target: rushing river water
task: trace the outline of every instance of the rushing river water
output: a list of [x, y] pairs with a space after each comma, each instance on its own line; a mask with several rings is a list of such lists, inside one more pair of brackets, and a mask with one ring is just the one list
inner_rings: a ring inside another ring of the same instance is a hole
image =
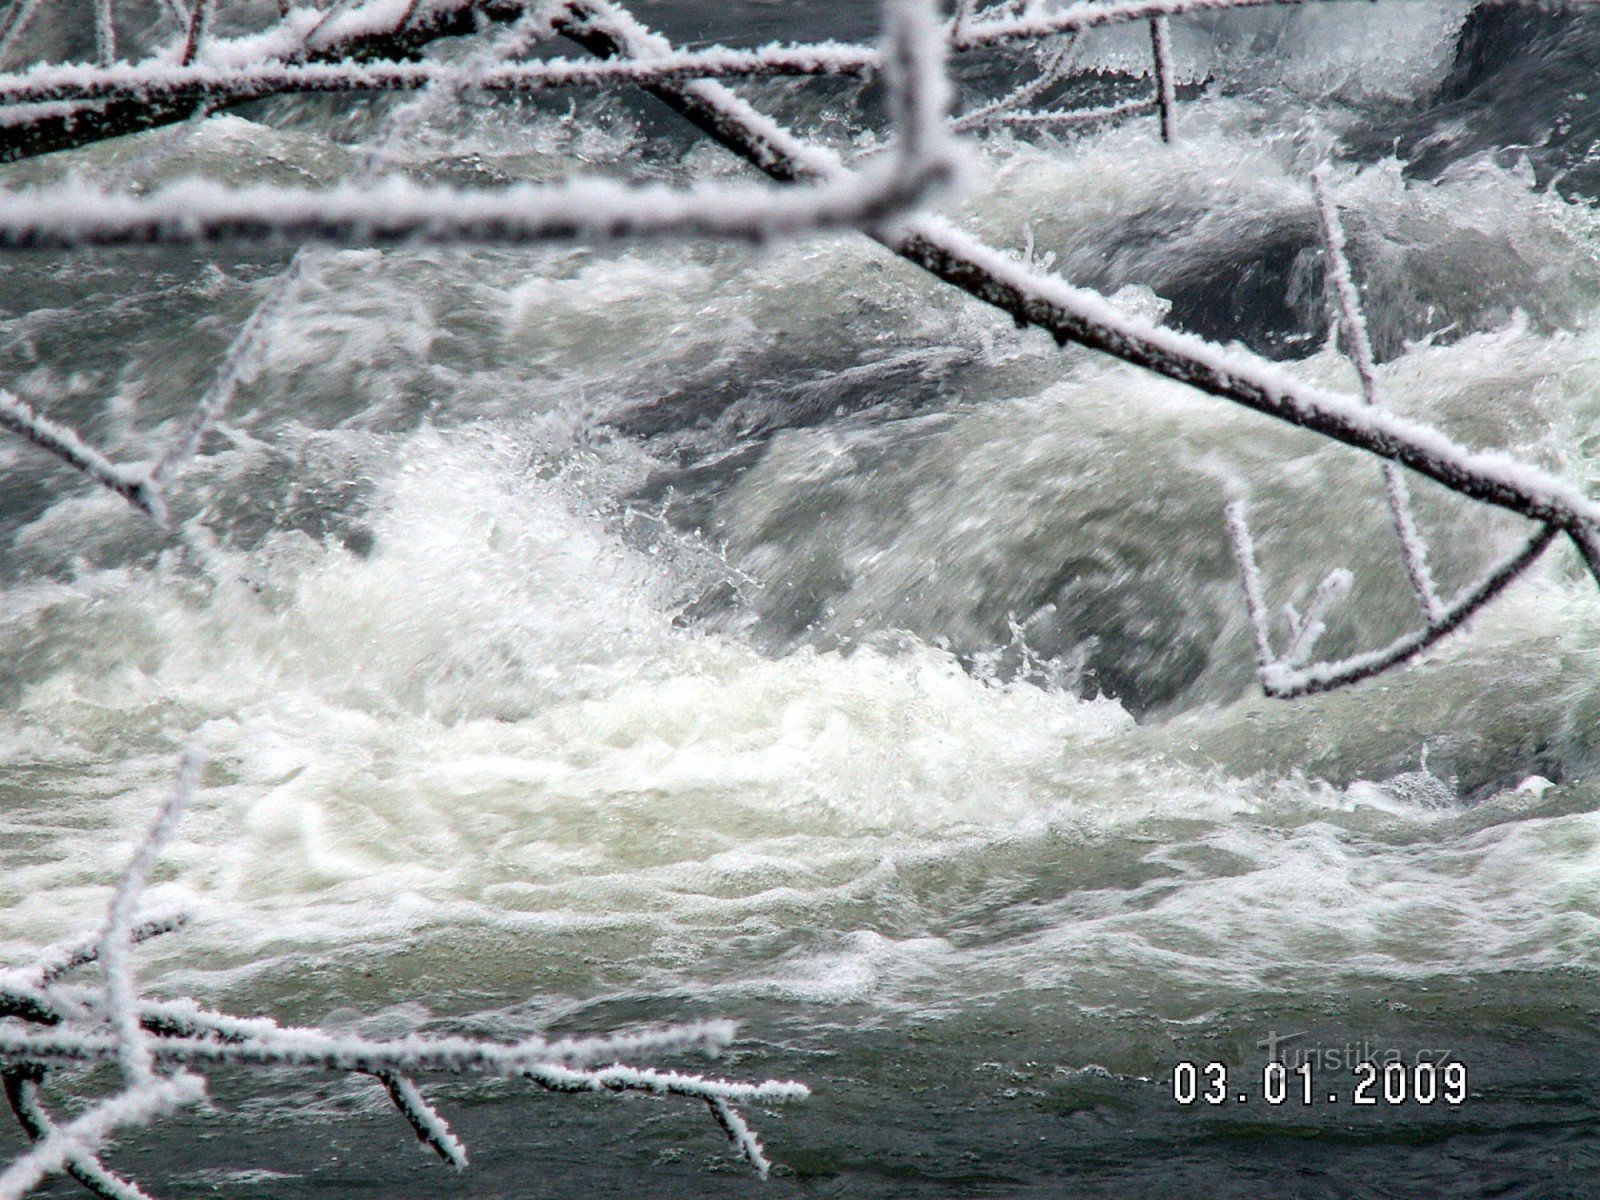
[[[445, 1081], [431, 1088], [475, 1155], [459, 1176], [424, 1155], [370, 1080], [215, 1075], [212, 1108], [129, 1137], [114, 1158], [164, 1196], [758, 1196], [1593, 1196], [1600, 1157], [1600, 596], [1564, 549], [1422, 665], [1345, 693], [1285, 704], [1260, 697], [1220, 508], [1248, 493], [1273, 596], [1302, 601], [1331, 566], [1358, 573], [1328, 650], [1373, 647], [1415, 622], [1373, 462], [1083, 350], [1061, 350], [850, 235], [749, 250], [687, 245], [529, 251], [319, 251], [305, 261], [253, 372], [177, 494], [170, 535], [11, 440], [0, 444], [0, 950], [10, 962], [99, 921], [111, 881], [191, 738], [210, 750], [209, 775], [151, 896], [193, 912], [190, 928], [140, 953], [151, 990], [366, 1033], [461, 1029], [495, 1037], [727, 1015], [742, 1032], [719, 1072], [807, 1081], [810, 1102], [753, 1117], [779, 1167], [760, 1184], [694, 1106]], [[961, 223], [1174, 324], [1245, 343], [1309, 380], [1355, 386], [1328, 336], [1307, 174], [1330, 143], [1342, 146], [1337, 184], [1392, 406], [1587, 482], [1600, 429], [1599, 20], [1396, 1], [1177, 22], [1179, 67], [1196, 88], [1169, 149], [1148, 117], [1059, 138], [989, 136]], [[159, 452], [289, 253], [15, 255], [0, 264], [0, 379], [131, 459]], [[419, 177], [491, 181], [595, 170], [674, 177], [730, 171], [728, 160], [636, 97], [469, 103], [385, 143]], [[363, 167], [358, 144], [385, 123], [322, 100], [275, 103], [7, 170], [13, 182], [74, 170], [116, 184], [201, 172], [227, 180], [328, 181]], [[871, 36], [871, 4], [657, 2], [638, 15], [685, 41]], [[1518, 522], [1417, 484], [1441, 579], [1457, 587], [1523, 536]], [[800, 128], [846, 146], [877, 113], [874, 94], [826, 80], [749, 89]], [[1363, 1060], [1463, 1064], [1463, 1102], [1353, 1105]], [[1142, 89], [1147, 34], [1138, 26], [1084, 43], [1082, 92]], [[1228, 1102], [1179, 1104], [1173, 1078], [1181, 1061], [1229, 1067]], [[1316, 1070], [1314, 1104], [1264, 1102], [1268, 1057]], [[995, 95], [1009, 77], [995, 60], [962, 63], [964, 104]]]

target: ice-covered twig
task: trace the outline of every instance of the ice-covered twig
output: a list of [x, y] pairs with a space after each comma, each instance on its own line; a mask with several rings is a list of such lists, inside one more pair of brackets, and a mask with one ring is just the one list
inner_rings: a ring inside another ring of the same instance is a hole
[[96, 1104], [66, 1125], [54, 1125], [37, 1099], [36, 1088], [44, 1065], [24, 1055], [10, 1061], [2, 1072], [7, 1101], [34, 1145], [0, 1173], [0, 1200], [17, 1200], [53, 1172], [65, 1170], [103, 1200], [147, 1200], [140, 1189], [106, 1170], [96, 1157], [101, 1146], [121, 1127], [145, 1123], [205, 1095], [204, 1078], [181, 1070], [169, 1076], [157, 1075], [148, 1035], [140, 1021], [137, 989], [130, 959], [132, 945], [176, 927], [173, 918], [148, 919], [135, 926], [135, 909], [159, 854], [197, 786], [204, 758], [192, 747], [183, 754], [173, 786], [116, 887], [94, 952], [74, 946], [43, 958], [32, 971], [35, 989], [20, 988], [25, 1000], [37, 994], [36, 1003], [0, 1008], [5, 1014], [54, 1025], [65, 1036], [73, 1036], [62, 1021], [63, 1014], [45, 990], [63, 974], [98, 957], [104, 973], [104, 1007], [114, 1034], [107, 1040], [124, 1076], [124, 1090]]
[[[1066, 129], [1086, 126], [1156, 111], [1158, 106], [1154, 99], [1136, 99], [1117, 104], [1089, 109], [1040, 112], [1036, 111], [1001, 112], [985, 117], [980, 124], [984, 127], [1002, 127], [1049, 129]], [[972, 127], [964, 118], [956, 123], [959, 131], [965, 131]]]
[[1150, 28], [1156, 88], [1156, 100], [1159, 109], [1161, 138], [1165, 143], [1173, 142], [1176, 113], [1176, 90], [1170, 31], [1167, 16], [1157, 16], [1150, 21]]
[[392, 1071], [379, 1071], [374, 1075], [383, 1085], [396, 1108], [409, 1123], [420, 1141], [457, 1169], [463, 1169], [469, 1164], [466, 1148], [455, 1135], [446, 1121], [424, 1098], [414, 1082], [405, 1076]]
[[11, 0], [0, 20], [0, 58], [4, 55], [15, 41], [24, 31], [42, 0]]
[[[1045, 329], [1062, 344], [1077, 343], [1328, 438], [1406, 466], [1463, 495], [1560, 528], [1578, 541], [1582, 530], [1600, 525], [1600, 507], [1573, 484], [1504, 453], [1468, 450], [1436, 430], [1353, 397], [1309, 385], [1278, 366], [1232, 346], [1226, 348], [1121, 311], [1103, 297], [1033, 269], [938, 220], [923, 217], [896, 233], [875, 235], [894, 252], [1023, 323]], [[803, 141], [714, 81], [652, 86], [650, 92], [719, 142], [776, 179], [793, 181], [832, 177], [844, 169], [832, 153]], [[603, 0], [574, 0], [575, 19], [562, 28], [566, 35], [597, 54], [633, 57], [672, 52], [670, 45]], [[1600, 540], [1591, 539], [1590, 566], [1600, 579]]]
[[1062, 78], [1069, 55], [1074, 45], [1074, 39], [1067, 39], [1051, 51], [1044, 60], [1037, 75], [999, 98], [963, 114], [952, 122], [952, 129], [957, 132], [964, 132], [993, 125], [1007, 123], [1000, 118], [1018, 113], [1026, 105], [1031, 103]]
[[99, 1102], [69, 1124], [56, 1126], [0, 1174], [0, 1200], [20, 1200], [47, 1176], [96, 1151], [121, 1127], [143, 1124], [204, 1097], [205, 1081], [197, 1075], [180, 1073], [169, 1078], [154, 1078]]
[[1410, 661], [1462, 626], [1532, 566], [1560, 532], [1547, 526], [1534, 535], [1523, 547], [1490, 570], [1478, 583], [1466, 589], [1442, 611], [1438, 619], [1378, 650], [1356, 655], [1335, 663], [1317, 663], [1302, 667], [1286, 660], [1272, 664], [1262, 672], [1263, 689], [1272, 697], [1285, 699], [1332, 690], [1369, 679]]
[[197, 55], [208, 35], [215, 8], [215, 0], [194, 0], [194, 6], [187, 24], [184, 42], [179, 59], [179, 66], [187, 66], [194, 62]]
[[1328, 612], [1347, 596], [1353, 584], [1353, 575], [1345, 568], [1336, 568], [1326, 576], [1316, 590], [1303, 617], [1289, 608], [1291, 632], [1290, 641], [1283, 658], [1284, 663], [1291, 666], [1300, 666], [1309, 658], [1322, 634], [1326, 631], [1326, 619]]
[[[39, 1142], [55, 1131], [56, 1126], [37, 1095], [43, 1070], [23, 1067], [0, 1072], [0, 1082], [9, 1105], [20, 1126], [31, 1142]], [[104, 1200], [152, 1200], [149, 1196], [133, 1182], [108, 1170], [93, 1153], [79, 1150], [67, 1159], [64, 1168], [65, 1172], [92, 1194]]]
[[1015, 41], [1026, 41], [1057, 34], [1170, 17], [1238, 9], [1345, 2], [1341, 0], [1081, 0], [1058, 7], [1030, 5], [1000, 17], [967, 23], [961, 35], [951, 39], [952, 49], [959, 52]]
[[[1345, 234], [1329, 185], [1329, 169], [1322, 163], [1312, 173], [1312, 185], [1326, 257], [1329, 288], [1337, 310], [1346, 351], [1357, 371], [1365, 401], [1374, 407], [1379, 403], [1375, 362], [1366, 321], [1345, 248]], [[1423, 617], [1431, 624], [1441, 617], [1444, 611], [1428, 563], [1428, 545], [1415, 521], [1406, 480], [1394, 463], [1382, 464], [1387, 499], [1407, 575]]]
[[152, 469], [150, 479], [157, 488], [179, 475], [199, 449], [205, 436], [226, 409], [238, 387], [247, 380], [259, 364], [264, 342], [264, 335], [289, 302], [306, 269], [308, 255], [303, 252], [296, 254], [289, 265], [269, 286], [268, 294], [255, 308], [229, 346], [211, 384], [201, 398], [189, 423]]
[[153, 1062], [147, 1036], [139, 1019], [131, 955], [134, 912], [160, 852], [175, 831], [179, 818], [192, 799], [204, 766], [204, 756], [197, 748], [185, 749], [172, 787], [115, 889], [99, 944], [99, 958], [104, 973], [107, 1013], [116, 1036], [119, 1061], [130, 1089], [146, 1086], [152, 1081]]
[[706, 1101], [710, 1112], [737, 1151], [757, 1172], [760, 1178], [764, 1179], [768, 1177], [771, 1165], [758, 1138], [740, 1114], [721, 1098], [711, 1098]]
[[1244, 593], [1248, 618], [1252, 626], [1254, 651], [1259, 669], [1264, 672], [1276, 661], [1272, 649], [1267, 605], [1253, 540], [1248, 524], [1243, 501], [1232, 501], [1225, 507], [1225, 516]]
[[94, 0], [94, 25], [97, 57], [102, 66], [108, 66], [116, 60], [116, 42], [114, 0]]
[[[648, 1055], [696, 1054], [715, 1055], [730, 1046], [736, 1029], [730, 1021], [714, 1020], [580, 1037], [530, 1039], [496, 1050], [492, 1061], [512, 1065], [529, 1062], [582, 1066]], [[289, 1039], [295, 1046], [327, 1049], [339, 1043], [317, 1029], [282, 1026], [267, 1018], [242, 1018], [207, 1010], [188, 1000], [139, 1000], [138, 1015], [143, 1028], [157, 1036], [239, 1042]], [[9, 978], [0, 975], [0, 1016], [13, 1016], [41, 1025], [58, 1025], [76, 1013], [93, 1013], [101, 994], [93, 988], [52, 987], [47, 993], [33, 972], [20, 972]], [[476, 1069], [469, 1057], [488, 1043], [459, 1039], [418, 1039], [405, 1044], [426, 1051], [429, 1063], [457, 1063], [437, 1069]], [[388, 1046], [388, 1053], [402, 1053], [402, 1045]]]
[[[35, 987], [48, 988], [73, 971], [98, 961], [100, 954], [100, 939], [96, 937], [45, 950], [29, 970]], [[127, 931], [129, 943], [135, 945], [180, 929], [187, 923], [188, 915], [180, 911], [145, 917]]]
[[8, 391], [0, 390], [0, 427], [17, 434], [38, 447], [52, 454], [98, 484], [115, 493], [163, 524], [166, 520], [166, 508], [160, 490], [145, 469], [117, 464], [84, 442], [75, 431], [38, 413], [26, 402]]

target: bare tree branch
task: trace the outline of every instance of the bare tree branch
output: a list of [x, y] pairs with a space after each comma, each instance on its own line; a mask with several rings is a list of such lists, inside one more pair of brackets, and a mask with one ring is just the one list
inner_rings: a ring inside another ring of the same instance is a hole
[[[38, 1067], [23, 1067], [0, 1072], [0, 1082], [8, 1104], [30, 1142], [38, 1142], [55, 1131], [56, 1126], [37, 1095], [44, 1072]], [[92, 1153], [80, 1152], [67, 1158], [65, 1172], [92, 1194], [104, 1200], [152, 1200], [149, 1196], [133, 1182], [110, 1171]]]
[[465, 1169], [469, 1162], [466, 1149], [440, 1114], [428, 1103], [412, 1080], [405, 1076], [392, 1071], [378, 1071], [374, 1076], [385, 1088], [396, 1108], [411, 1126], [420, 1142], [435, 1151], [441, 1159], [458, 1169]]
[[[1025, 324], [1041, 327], [1063, 344], [1074, 342], [1414, 470], [1464, 495], [1572, 533], [1600, 524], [1600, 507], [1570, 483], [1500, 452], [1470, 451], [1437, 431], [1350, 397], [1305, 384], [1274, 364], [1123, 313], [1100, 296], [1041, 273], [943, 223], [925, 218], [872, 235], [894, 252]], [[835, 177], [845, 169], [832, 153], [804, 142], [716, 82], [655, 85], [646, 89], [709, 135], [777, 180], [793, 181]], [[573, 0], [574, 17], [561, 31], [595, 54], [635, 57], [671, 52], [671, 46], [605, 0]], [[1596, 540], [1591, 566], [1600, 578], [1600, 540]]]
[[1164, 142], [1171, 143], [1174, 139], [1174, 129], [1176, 117], [1176, 90], [1169, 24], [1167, 16], [1159, 16], [1150, 20], [1150, 28], [1156, 88], [1156, 101], [1159, 109], [1161, 137]]
[[[1375, 363], [1367, 325], [1345, 250], [1345, 234], [1330, 190], [1328, 167], [1323, 163], [1312, 174], [1312, 185], [1326, 257], [1329, 289], [1336, 307], [1346, 349], [1355, 366], [1366, 402], [1375, 407], [1379, 402]], [[1386, 494], [1406, 570], [1423, 617], [1432, 624], [1444, 613], [1428, 564], [1428, 546], [1415, 522], [1406, 481], [1394, 463], [1384, 463], [1383, 472]]]
[[1229, 504], [1226, 514], [1254, 636], [1254, 643], [1263, 689], [1272, 697], [1286, 699], [1332, 690], [1366, 680], [1410, 661], [1462, 626], [1532, 566], [1562, 531], [1549, 526], [1539, 530], [1523, 547], [1490, 570], [1478, 583], [1464, 590], [1434, 621], [1378, 650], [1356, 655], [1337, 663], [1318, 663], [1302, 668], [1289, 653], [1279, 659], [1272, 653], [1266, 605], [1253, 543], [1241, 503]]
[[166, 509], [159, 488], [153, 484], [148, 472], [140, 468], [117, 464], [84, 442], [73, 430], [38, 413], [27, 403], [10, 392], [0, 389], [0, 427], [9, 430], [58, 458], [95, 482], [120, 496], [162, 524], [166, 523]]

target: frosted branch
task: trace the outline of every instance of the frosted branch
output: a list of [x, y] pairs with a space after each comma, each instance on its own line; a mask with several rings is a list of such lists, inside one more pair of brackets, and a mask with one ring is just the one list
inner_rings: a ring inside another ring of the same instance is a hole
[[[38, 1142], [54, 1132], [56, 1127], [38, 1096], [41, 1070], [21, 1068], [0, 1072], [0, 1085], [20, 1126], [31, 1142]], [[152, 1200], [136, 1184], [108, 1170], [95, 1155], [86, 1151], [76, 1151], [65, 1161], [64, 1171], [91, 1193], [103, 1200]]]
[[24, 31], [42, 0], [11, 0], [0, 20], [0, 57], [8, 52], [15, 41]]
[[135, 981], [130, 959], [132, 946], [131, 931], [135, 908], [164, 845], [175, 831], [179, 818], [192, 799], [204, 766], [204, 757], [196, 748], [185, 750], [173, 786], [115, 889], [99, 945], [99, 957], [104, 973], [108, 1015], [116, 1035], [119, 1061], [130, 1089], [145, 1086], [152, 1080], [152, 1060], [147, 1037], [138, 1018]]
[[1262, 683], [1267, 694], [1281, 700], [1332, 690], [1366, 680], [1410, 661], [1459, 628], [1506, 589], [1538, 560], [1560, 531], [1545, 526], [1518, 551], [1490, 570], [1478, 583], [1464, 590], [1441, 614], [1439, 618], [1418, 631], [1395, 640], [1386, 647], [1333, 663], [1318, 663], [1301, 668], [1287, 660], [1270, 664], [1262, 671]]
[[208, 243], [227, 240], [296, 239], [377, 245], [402, 241], [512, 244], [553, 240], [657, 236], [756, 239], [837, 227], [872, 227], [898, 222], [954, 181], [960, 158], [944, 119], [948, 95], [942, 68], [943, 46], [928, 3], [891, 0], [885, 11], [891, 106], [898, 138], [887, 162], [804, 190], [714, 184], [682, 189], [628, 186], [593, 180], [554, 187], [519, 185], [489, 193], [391, 180], [374, 187], [346, 186], [325, 190], [260, 187], [234, 189], [192, 180], [143, 196], [110, 193], [73, 184], [0, 194], [0, 246], [19, 248]]
[[955, 0], [950, 26], [950, 35], [953, 40], [959, 38], [972, 14], [974, 6], [974, 0]]
[[[921, 217], [896, 233], [873, 234], [898, 255], [1026, 324], [1041, 327], [1063, 344], [1077, 343], [1414, 470], [1463, 495], [1571, 532], [1600, 523], [1600, 508], [1571, 483], [1504, 453], [1468, 450], [1437, 430], [1365, 403], [1362, 399], [1318, 388], [1239, 348], [1220, 346], [1123, 312], [1097, 293], [1073, 287], [935, 219]], [[835, 179], [846, 170], [833, 153], [803, 141], [716, 82], [651, 86], [649, 91], [725, 146], [773, 177], [785, 181]], [[600, 0], [573, 0], [574, 19], [562, 32], [597, 54], [635, 57], [671, 51], [671, 46], [614, 6]], [[1600, 566], [1600, 541], [1596, 541], [1595, 562]]]
[[711, 1098], [706, 1101], [710, 1112], [736, 1150], [757, 1172], [760, 1178], [767, 1179], [771, 1165], [758, 1138], [740, 1114], [721, 1098]]
[[115, 493], [163, 524], [166, 520], [166, 508], [159, 489], [144, 470], [115, 463], [83, 441], [75, 431], [36, 412], [26, 401], [0, 388], [0, 427], [19, 435], [36, 446], [50, 453], [101, 486]]
[[1242, 501], [1232, 501], [1225, 507], [1225, 521], [1230, 534], [1235, 558], [1244, 592], [1248, 617], [1252, 626], [1255, 655], [1259, 668], [1264, 672], [1276, 661], [1272, 650], [1268, 612], [1253, 540]]
[[215, 7], [215, 0], [194, 0], [194, 6], [186, 27], [184, 44], [180, 53], [179, 66], [187, 66], [193, 63], [202, 45], [207, 38]]
[[1176, 88], [1168, 17], [1160, 16], [1150, 20], [1150, 28], [1156, 88], [1156, 101], [1159, 109], [1161, 137], [1164, 142], [1171, 143], [1174, 139], [1174, 130], [1176, 115]]
[[108, 66], [116, 60], [116, 37], [114, 19], [114, 0], [95, 0], [94, 9], [94, 20], [97, 57], [102, 66]]
[[952, 129], [958, 133], [993, 125], [1009, 123], [1003, 118], [1016, 114], [1062, 79], [1074, 42], [1069, 39], [1050, 52], [1036, 76], [998, 99], [963, 114], [952, 122]]
[[229, 405], [236, 391], [259, 367], [264, 345], [264, 335], [286, 307], [306, 269], [306, 256], [298, 253], [288, 267], [271, 285], [267, 296], [257, 305], [228, 348], [211, 384], [201, 398], [189, 423], [151, 471], [150, 480], [158, 487], [180, 474], [197, 452], [205, 436]]
[[409, 1123], [420, 1141], [438, 1154], [440, 1158], [458, 1169], [464, 1169], [468, 1164], [467, 1149], [454, 1134], [445, 1120], [425, 1099], [413, 1081], [403, 1075], [390, 1071], [379, 1071], [374, 1075], [383, 1085], [396, 1108]]
[[[174, 784], [113, 894], [103, 932], [91, 943], [72, 943], [43, 953], [31, 969], [0, 974], [0, 1016], [49, 1030], [31, 1034], [0, 1024], [0, 1076], [13, 1112], [35, 1145], [0, 1174], [0, 1200], [21, 1196], [51, 1172], [66, 1170], [103, 1200], [146, 1200], [136, 1186], [106, 1170], [95, 1154], [117, 1128], [145, 1122], [204, 1095], [205, 1081], [184, 1068], [307, 1068], [373, 1075], [421, 1141], [454, 1167], [467, 1166], [467, 1150], [413, 1080], [418, 1073], [463, 1073], [522, 1078], [555, 1093], [642, 1093], [702, 1100], [740, 1153], [764, 1175], [768, 1166], [757, 1139], [732, 1104], [778, 1104], [807, 1097], [804, 1085], [778, 1080], [744, 1083], [684, 1072], [622, 1065], [618, 1057], [642, 1053], [718, 1052], [730, 1043], [735, 1029], [721, 1020], [585, 1037], [498, 1043], [462, 1037], [410, 1037], [383, 1041], [280, 1025], [267, 1018], [243, 1018], [207, 1011], [190, 1000], [140, 1001], [128, 957], [133, 944], [176, 929], [183, 919], [169, 914], [134, 923], [132, 913], [159, 854], [198, 785], [203, 760], [196, 751], [184, 754]], [[47, 1066], [119, 1062], [128, 1086], [67, 1125], [54, 1125], [38, 1100], [36, 1086]], [[98, 960], [104, 969], [103, 989], [56, 986], [65, 973]]]
[[1010, 112], [998, 112], [970, 122], [965, 117], [955, 123], [958, 133], [979, 127], [1006, 127], [1053, 130], [1084, 127], [1157, 111], [1159, 106], [1154, 99], [1139, 99], [1090, 109], [1041, 112], [1032, 111]]
[[1353, 584], [1353, 576], [1347, 569], [1337, 568], [1326, 576], [1315, 592], [1304, 616], [1300, 616], [1291, 608], [1291, 639], [1283, 659], [1286, 664], [1296, 666], [1303, 664], [1311, 655], [1317, 642], [1326, 630], [1327, 613], [1347, 596]]
[[0, 1174], [0, 1200], [19, 1200], [49, 1175], [61, 1171], [71, 1163], [96, 1152], [118, 1129], [131, 1125], [141, 1125], [185, 1105], [198, 1101], [206, 1093], [204, 1080], [193, 1074], [180, 1074], [168, 1079], [154, 1079], [115, 1095], [99, 1103], [68, 1124], [55, 1127]]
[[[777, 1104], [806, 1098], [810, 1090], [796, 1082], [771, 1080], [757, 1084], [708, 1078], [701, 1075], [612, 1064], [591, 1069], [554, 1061], [542, 1039], [500, 1045], [462, 1037], [428, 1038], [417, 1036], [385, 1041], [331, 1035], [312, 1030], [284, 1028], [229, 1042], [200, 1037], [153, 1037], [146, 1043], [155, 1062], [165, 1066], [307, 1068], [374, 1075], [384, 1071], [407, 1074], [446, 1073], [526, 1078], [550, 1091], [637, 1091], [699, 1098], [717, 1097], [735, 1103]], [[117, 1037], [56, 1027], [47, 1033], [0, 1031], [0, 1058], [64, 1064], [119, 1061], [122, 1049]]]
[[882, 69], [882, 56], [878, 49], [828, 43], [750, 51], [720, 48], [678, 53], [660, 60], [589, 63], [557, 60], [473, 66], [427, 61], [226, 64], [188, 59], [176, 65], [159, 61], [100, 68], [74, 64], [38, 66], [22, 73], [0, 74], [0, 104], [13, 106], [71, 101], [136, 101], [150, 106], [202, 101], [212, 104], [235, 104], [281, 94], [416, 90], [432, 86], [493, 92], [528, 93], [555, 89], [656, 83], [698, 78], [750, 78], [768, 76], [834, 76], [870, 74]]
[[[1346, 349], [1356, 369], [1365, 401], [1373, 407], [1379, 404], [1375, 362], [1366, 320], [1345, 249], [1345, 234], [1330, 190], [1328, 165], [1322, 164], [1312, 173], [1312, 185], [1327, 262], [1328, 285], [1336, 307]], [[1431, 624], [1442, 616], [1443, 609], [1428, 563], [1428, 546], [1414, 518], [1407, 482], [1396, 466], [1386, 462], [1383, 467], [1386, 496], [1406, 572], [1424, 619]]]
[[[45, 950], [30, 970], [35, 987], [47, 989], [69, 973], [98, 961], [100, 954], [100, 941], [98, 937]], [[128, 943], [135, 945], [181, 929], [188, 921], [187, 915], [180, 911], [145, 918], [128, 930]]]

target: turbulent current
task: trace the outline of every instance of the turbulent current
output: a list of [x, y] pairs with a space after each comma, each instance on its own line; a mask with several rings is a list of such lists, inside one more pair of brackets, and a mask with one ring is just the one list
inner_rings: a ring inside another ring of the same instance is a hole
[[[12, 439], [0, 446], [0, 953], [9, 962], [98, 924], [113, 880], [190, 740], [210, 752], [208, 775], [150, 896], [193, 914], [189, 928], [140, 952], [150, 990], [342, 1030], [522, 1036], [721, 1016], [741, 1023], [722, 1074], [803, 1079], [810, 1101], [753, 1117], [778, 1168], [760, 1184], [692, 1106], [447, 1080], [432, 1090], [475, 1155], [459, 1175], [421, 1153], [370, 1079], [216, 1076], [211, 1108], [130, 1136], [114, 1158], [164, 1196], [756, 1196], [1593, 1196], [1600, 1131], [1600, 593], [1565, 548], [1417, 666], [1346, 692], [1286, 703], [1262, 698], [1221, 509], [1247, 495], [1272, 600], [1302, 602], [1335, 566], [1358, 581], [1326, 635], [1330, 655], [1379, 646], [1417, 623], [1374, 461], [1084, 350], [1062, 349], [851, 235], [746, 249], [683, 244], [517, 251], [308, 249], [220, 428], [176, 491], [170, 533]], [[1330, 339], [1309, 172], [1328, 152], [1390, 404], [1476, 446], [1498, 446], [1587, 485], [1600, 443], [1600, 19], [1399, 1], [1178, 20], [1179, 140], [1164, 148], [1152, 116], [1056, 135], [989, 133], [955, 221], [1142, 314], [1271, 356], [1301, 378], [1354, 391], [1355, 373]], [[14, 254], [0, 264], [0, 379], [129, 460], [161, 452], [291, 252]], [[731, 160], [637, 96], [467, 100], [432, 124], [385, 134], [384, 153], [418, 178], [490, 183], [591, 171], [671, 179], [738, 174]], [[197, 173], [228, 181], [330, 182], [358, 171], [395, 101], [280, 100], [4, 170], [10, 183], [70, 174], [126, 187]], [[874, 5], [658, 2], [636, 12], [684, 43], [873, 35]], [[1527, 535], [1520, 521], [1415, 483], [1441, 583], [1457, 589]], [[880, 97], [852, 81], [740, 85], [797, 128], [847, 151], [869, 146]], [[1361, 1061], [1463, 1064], [1463, 1102], [1353, 1104]], [[1149, 35], [1140, 25], [1084, 39], [1070, 90], [1142, 95]], [[1001, 94], [1016, 49], [959, 63], [962, 107]], [[1317, 1069], [1315, 1103], [1267, 1104], [1262, 1075], [1270, 1059]], [[1228, 1067], [1226, 1104], [1178, 1097], [1182, 1062]]]

